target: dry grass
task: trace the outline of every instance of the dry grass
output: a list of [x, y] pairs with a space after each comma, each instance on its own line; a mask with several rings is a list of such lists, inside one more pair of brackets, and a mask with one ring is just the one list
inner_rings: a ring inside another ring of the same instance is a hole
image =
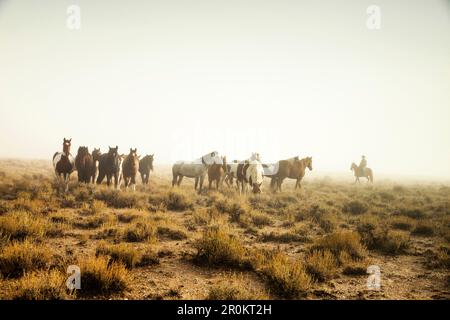
[[130, 286], [130, 275], [123, 263], [119, 262], [111, 262], [109, 258], [102, 256], [97, 257], [93, 257], [83, 260], [79, 264], [82, 277], [81, 290], [79, 291], [80, 295], [108, 295], [114, 293], [119, 293], [124, 291]]
[[347, 254], [354, 260], [358, 260], [363, 259], [366, 255], [365, 249], [362, 245], [360, 236], [356, 233], [351, 231], [339, 231], [325, 236], [316, 240], [312, 246], [310, 251], [328, 251], [332, 253], [337, 260], [340, 256], [343, 252]]
[[256, 262], [255, 268], [267, 283], [272, 290], [274, 292], [282, 297], [290, 299], [296, 299], [305, 297], [312, 284], [312, 280], [305, 267], [300, 261], [292, 260], [288, 256], [281, 252], [275, 252], [277, 253], [262, 254], [267, 256], [260, 261]]
[[164, 201], [166, 206], [168, 210], [180, 211], [184, 211], [192, 208], [193, 207], [193, 203], [189, 197], [184, 193], [180, 190], [174, 190], [169, 192], [165, 200]]
[[[103, 186], [79, 185], [72, 180], [68, 194], [57, 193], [47, 164], [35, 168], [23, 162], [17, 172], [0, 163], [0, 198], [0, 299], [137, 298], [238, 299], [259, 299], [274, 298], [358, 298], [354, 283], [363, 283], [369, 264], [382, 264], [385, 277], [407, 269], [412, 281], [402, 282], [396, 277], [390, 277], [392, 284], [384, 282], [390, 288], [383, 293], [386, 298], [442, 298], [449, 266], [450, 220], [450, 187], [437, 185], [395, 185], [378, 181], [373, 185], [357, 186], [325, 179], [305, 180], [301, 191], [294, 191], [288, 180], [282, 194], [266, 192], [260, 195], [241, 195], [233, 189], [204, 190], [199, 196], [187, 182], [178, 188], [171, 188], [169, 179], [154, 176], [149, 187], [138, 186], [138, 192], [118, 191]], [[70, 264], [79, 264], [82, 274], [82, 290], [71, 296], [60, 282], [67, 277], [62, 271]], [[218, 275], [221, 269], [227, 272], [238, 270], [244, 275]], [[184, 287], [173, 287], [172, 283], [182, 283]]]
[[96, 256], [109, 256], [112, 261], [120, 262], [124, 264], [129, 270], [137, 266], [141, 267], [142, 266], [154, 264], [158, 264], [159, 260], [156, 254], [151, 251], [143, 252], [126, 243], [112, 245], [105, 243], [101, 243], [96, 250]]
[[22, 211], [12, 211], [0, 217], [0, 234], [9, 238], [12, 240], [23, 240], [27, 238], [42, 238], [46, 233], [49, 228], [49, 224], [42, 218], [38, 216], [34, 216], [30, 213]]
[[157, 228], [156, 224], [148, 219], [143, 217], [143, 218], [138, 219], [133, 223], [123, 230], [122, 238], [126, 241], [131, 242], [149, 242], [156, 241], [157, 237]]
[[63, 273], [57, 270], [52, 270], [50, 271], [39, 271], [27, 273], [21, 278], [14, 281], [7, 285], [6, 292], [3, 296], [4, 299], [9, 300], [66, 300], [75, 297], [70, 293], [69, 293], [66, 287], [66, 280], [67, 276]]
[[334, 255], [331, 251], [327, 250], [314, 250], [307, 256], [305, 260], [306, 270], [311, 277], [315, 280], [320, 281], [324, 281], [329, 279], [333, 277], [337, 271], [337, 261]]
[[195, 258], [196, 261], [201, 264], [205, 264], [210, 266], [231, 267], [237, 268], [248, 267], [248, 264], [246, 256], [246, 250], [241, 243], [238, 238], [235, 237], [218, 228], [210, 228], [204, 232], [203, 237], [195, 243], [195, 247], [197, 250], [197, 254]]
[[229, 276], [227, 275], [225, 279], [214, 285], [210, 289], [208, 295], [206, 299], [211, 300], [266, 300], [269, 298], [267, 293], [264, 291], [254, 287], [254, 286], [250, 281], [246, 281], [242, 275], [233, 274]]
[[372, 217], [367, 217], [358, 224], [358, 231], [362, 238], [362, 240], [368, 249], [375, 250], [388, 255], [397, 255], [405, 252], [405, 251], [409, 246], [409, 238], [408, 234], [402, 231], [391, 230], [381, 223], [379, 219]]
[[22, 242], [13, 241], [2, 247], [2, 250], [0, 254], [0, 270], [3, 275], [7, 277], [19, 277], [28, 272], [49, 267], [53, 260], [53, 255], [50, 248], [41, 244], [36, 244], [26, 240]]

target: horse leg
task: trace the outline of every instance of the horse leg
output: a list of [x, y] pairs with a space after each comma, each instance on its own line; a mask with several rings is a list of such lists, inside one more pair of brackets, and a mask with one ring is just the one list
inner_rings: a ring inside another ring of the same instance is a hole
[[96, 181], [97, 184], [101, 184], [105, 177], [105, 173], [103, 172], [99, 172], [99, 174]]
[[201, 193], [204, 180], [204, 176], [201, 176], [199, 179], [199, 190], [198, 188], [199, 195]]
[[277, 178], [277, 188], [280, 192], [282, 191], [281, 186], [283, 182], [284, 178]]
[[136, 189], [136, 181], [135, 176], [134, 174], [131, 178], [132, 189], [134, 193]]
[[180, 185], [183, 179], [183, 177], [181, 174], [178, 179], [177, 186], [181, 186]]
[[197, 176], [195, 179], [194, 189], [197, 190], [198, 182], [199, 182], [199, 178]]
[[172, 185], [172, 187], [176, 186], [174, 185], [177, 184], [178, 176], [179, 175], [173, 174]]
[[69, 188], [69, 184], [70, 176], [68, 173], [65, 173], [64, 176], [65, 189], [65, 193], [67, 193]]

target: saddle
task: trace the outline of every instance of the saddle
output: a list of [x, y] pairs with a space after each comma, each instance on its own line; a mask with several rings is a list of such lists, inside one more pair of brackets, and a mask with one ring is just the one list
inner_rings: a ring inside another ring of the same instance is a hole
[[367, 170], [366, 172], [367, 168], [359, 168], [358, 166], [358, 173], [359, 177], [365, 177], [367, 172]]

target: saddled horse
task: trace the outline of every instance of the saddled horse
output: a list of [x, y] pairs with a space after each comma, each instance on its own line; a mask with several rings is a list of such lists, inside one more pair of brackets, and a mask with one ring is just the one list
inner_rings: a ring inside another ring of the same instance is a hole
[[100, 148], [94, 148], [93, 152], [92, 153], [93, 164], [90, 178], [91, 182], [91, 183], [95, 183], [95, 182], [97, 175], [98, 165], [100, 158], [102, 154], [100, 150]]
[[78, 181], [84, 183], [90, 183], [93, 169], [95, 166], [92, 155], [89, 152], [88, 147], [82, 146], [81, 145], [78, 149], [77, 155], [75, 159], [75, 165], [77, 170], [78, 176]]
[[68, 139], [64, 138], [63, 143], [63, 152], [56, 152], [53, 157], [53, 164], [55, 172], [56, 177], [59, 183], [63, 182], [65, 191], [67, 193], [70, 179], [70, 175], [75, 169], [75, 161], [73, 157], [70, 153], [71, 141], [73, 139]]
[[139, 170], [141, 177], [143, 186], [144, 185], [148, 185], [149, 181], [150, 172], [153, 171], [154, 167], [153, 169], [154, 154], [150, 155], [147, 155], [139, 161]]
[[354, 183], [358, 182], [359, 184], [360, 182], [359, 178], [362, 177], [363, 177], [367, 178], [367, 182], [369, 182], [373, 183], [373, 172], [371, 168], [366, 168], [363, 170], [356, 165], [356, 163], [352, 162], [350, 170], [353, 171], [354, 171], [355, 181]]
[[312, 171], [312, 157], [309, 157], [301, 159], [297, 156], [286, 160], [281, 160], [274, 164], [268, 165], [264, 165], [265, 176], [270, 177], [271, 179], [271, 189], [275, 191], [279, 190], [281, 193], [281, 186], [285, 178], [296, 179], [295, 189], [301, 188], [301, 181], [304, 177], [306, 168]]
[[100, 155], [99, 166], [99, 174], [96, 183], [101, 184], [106, 175], [107, 181], [107, 185], [110, 186], [112, 180], [114, 177], [114, 185], [116, 189], [120, 189], [121, 174], [122, 170], [121, 165], [122, 165], [123, 157], [118, 154], [118, 145], [114, 148], [109, 147], [108, 153]]
[[208, 169], [208, 173], [209, 189], [211, 189], [213, 181], [215, 184], [215, 188], [218, 190], [222, 185], [227, 173], [227, 167], [226, 156], [222, 157], [222, 164], [212, 164]]
[[206, 174], [209, 167], [214, 164], [222, 164], [223, 162], [217, 151], [215, 151], [205, 155], [200, 158], [193, 161], [179, 161], [174, 164], [172, 168], [173, 178], [172, 183], [172, 187], [176, 185], [178, 186], [181, 184], [183, 177], [194, 178], [195, 180], [195, 189], [196, 191], [198, 186], [198, 191], [200, 194]]
[[139, 169], [139, 160], [140, 156], [137, 155], [137, 149], [131, 149], [130, 147], [130, 152], [126, 157], [123, 162], [122, 167], [122, 171], [123, 177], [125, 184], [125, 188], [128, 189], [128, 186], [131, 185], [133, 191], [135, 191], [136, 185], [136, 176]]

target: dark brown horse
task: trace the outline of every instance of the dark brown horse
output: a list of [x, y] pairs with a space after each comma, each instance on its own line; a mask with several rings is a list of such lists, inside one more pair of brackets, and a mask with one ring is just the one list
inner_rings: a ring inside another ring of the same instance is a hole
[[[226, 176], [227, 171], [227, 167], [226, 156], [222, 157], [223, 163], [221, 164], [212, 164], [208, 169], [208, 173], [209, 189], [211, 189], [213, 181], [214, 183], [215, 181], [215, 186], [216, 190], [218, 190], [220, 186], [221, 187]], [[226, 182], [227, 184], [228, 186], [228, 182]]]
[[100, 156], [99, 164], [98, 169], [99, 167], [99, 172], [96, 183], [101, 184], [106, 175], [107, 181], [107, 185], [110, 186], [112, 180], [114, 177], [114, 184], [116, 189], [120, 189], [120, 179], [121, 171], [122, 157], [118, 153], [118, 145], [114, 148], [109, 147], [109, 152]]
[[63, 183], [64, 185], [65, 192], [67, 192], [70, 179], [70, 175], [75, 169], [75, 163], [74, 159], [70, 153], [71, 139], [64, 138], [63, 143], [63, 152], [56, 152], [53, 157], [53, 163], [55, 174], [59, 184]]
[[130, 148], [130, 152], [123, 162], [122, 168], [122, 172], [125, 183], [125, 188], [127, 189], [129, 185], [131, 185], [133, 190], [134, 191], [135, 191], [136, 183], [136, 176], [139, 169], [139, 160], [140, 156], [137, 155], [137, 149], [134, 149], [134, 150]]
[[78, 174], [78, 181], [84, 183], [90, 183], [94, 166], [95, 166], [92, 155], [89, 152], [88, 147], [82, 146], [78, 147], [78, 151], [77, 155], [75, 159], [75, 164]]
[[93, 164], [91, 174], [91, 182], [94, 184], [97, 176], [98, 164], [102, 155], [100, 149], [94, 148], [93, 152], [92, 153]]
[[281, 186], [285, 178], [296, 179], [295, 189], [301, 188], [301, 181], [304, 177], [306, 168], [309, 168], [310, 172], [312, 169], [312, 157], [309, 157], [301, 159], [300, 160], [298, 156], [296, 157], [284, 160], [280, 160], [277, 164], [277, 170], [272, 174], [264, 174], [271, 178], [271, 187], [273, 191], [279, 190], [281, 193]]
[[150, 171], [153, 171], [153, 168], [154, 154], [150, 155], [147, 155], [139, 161], [139, 171], [141, 176], [142, 182], [143, 185], [147, 185], [149, 182]]

